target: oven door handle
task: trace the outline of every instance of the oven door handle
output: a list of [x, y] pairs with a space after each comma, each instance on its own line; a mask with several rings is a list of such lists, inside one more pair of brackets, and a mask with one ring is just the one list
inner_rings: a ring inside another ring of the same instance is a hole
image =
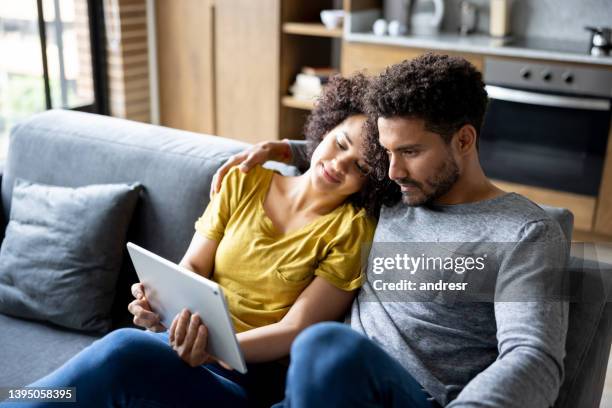
[[606, 99], [601, 99], [574, 97], [567, 96], [551, 95], [511, 89], [497, 86], [487, 85], [486, 90], [490, 98], [503, 101], [564, 108], [580, 109], [602, 111], [609, 111], [611, 106], [610, 100]]

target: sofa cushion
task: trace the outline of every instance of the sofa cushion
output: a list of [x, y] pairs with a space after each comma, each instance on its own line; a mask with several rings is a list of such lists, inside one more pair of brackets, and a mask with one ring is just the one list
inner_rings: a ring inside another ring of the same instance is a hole
[[9, 220], [0, 252], [0, 312], [14, 316], [47, 321], [72, 329], [104, 332], [110, 329], [110, 312], [126, 238], [126, 233], [140, 190], [138, 185], [116, 184], [96, 185], [73, 188], [44, 185], [17, 179], [14, 187]]
[[53, 371], [81, 350], [96, 340], [100, 336], [63, 329], [51, 324], [15, 318], [0, 314], [0, 360], [2, 367], [0, 371], [0, 387], [20, 387], [29, 384]]

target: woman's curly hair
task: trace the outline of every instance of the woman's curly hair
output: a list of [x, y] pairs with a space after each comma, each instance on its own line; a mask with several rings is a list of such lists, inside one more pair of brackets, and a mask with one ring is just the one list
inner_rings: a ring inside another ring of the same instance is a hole
[[[309, 161], [316, 148], [328, 133], [350, 116], [366, 114], [365, 103], [365, 97], [371, 80], [364, 75], [359, 73], [349, 77], [343, 77], [339, 75], [333, 76], [325, 86], [321, 95], [306, 122], [304, 133], [308, 143], [307, 156]], [[357, 208], [364, 208], [369, 215], [377, 217], [382, 205], [390, 205], [398, 201], [400, 196], [399, 187], [388, 179], [384, 163], [373, 162], [367, 158], [370, 148], [370, 143], [364, 143], [363, 146], [367, 164], [372, 168], [361, 190], [350, 196], [348, 200]]]

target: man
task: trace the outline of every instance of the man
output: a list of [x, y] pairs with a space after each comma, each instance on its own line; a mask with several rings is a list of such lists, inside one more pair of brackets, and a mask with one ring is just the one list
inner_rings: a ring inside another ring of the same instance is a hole
[[[439, 405], [451, 407], [548, 407], [553, 405], [562, 382], [568, 310], [568, 303], [537, 296], [560, 277], [554, 273], [563, 270], [567, 261], [567, 244], [559, 225], [538, 206], [518, 194], [504, 192], [493, 185], [484, 174], [478, 159], [478, 136], [486, 108], [487, 97], [480, 73], [464, 59], [427, 54], [418, 58], [392, 66], [373, 80], [368, 93], [368, 113], [375, 125], [370, 130], [371, 143], [367, 146], [372, 160], [389, 160], [388, 176], [401, 187], [402, 203], [382, 209], [374, 240], [376, 246], [385, 243], [469, 243], [473, 253], [491, 250], [490, 243], [511, 243], [499, 251], [490, 297], [486, 302], [438, 300], [417, 301], [407, 295], [403, 300], [396, 294], [392, 301], [376, 286], [377, 276], [369, 262], [367, 279], [351, 310], [350, 326], [330, 323], [316, 325], [303, 332], [293, 343], [284, 407], [371, 406], [425, 407]], [[241, 162], [244, 170], [269, 158], [278, 159], [291, 156], [299, 164], [300, 146], [291, 145], [292, 155], [285, 153], [286, 143], [278, 142], [260, 145], [231, 159], [226, 166]], [[443, 283], [454, 278], [441, 274]]]

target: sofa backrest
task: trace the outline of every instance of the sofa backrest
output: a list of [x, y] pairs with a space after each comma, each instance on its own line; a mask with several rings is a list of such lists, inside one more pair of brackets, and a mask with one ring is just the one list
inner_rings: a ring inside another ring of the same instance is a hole
[[[106, 183], [139, 182], [145, 187], [134, 214], [127, 239], [174, 262], [180, 261], [194, 233], [194, 222], [201, 215], [209, 200], [209, 188], [214, 171], [232, 154], [242, 150], [249, 145], [233, 140], [183, 131], [103, 116], [71, 111], [51, 110], [34, 116], [13, 129], [9, 146], [9, 153], [2, 180], [2, 201], [4, 220], [9, 219], [13, 183], [16, 177], [40, 183], [70, 187]], [[124, 251], [123, 267], [120, 273], [113, 317], [118, 320], [130, 318], [126, 311], [130, 284], [137, 280], [130, 261]]]

